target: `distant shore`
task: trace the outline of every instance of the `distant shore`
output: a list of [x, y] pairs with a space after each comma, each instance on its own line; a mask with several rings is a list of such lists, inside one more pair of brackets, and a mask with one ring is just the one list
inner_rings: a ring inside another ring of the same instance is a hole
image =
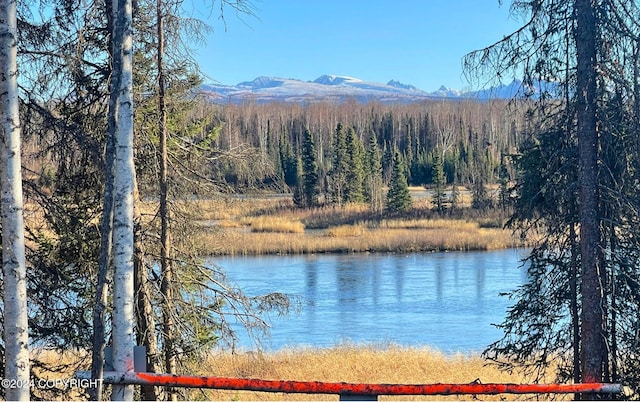
[[402, 216], [371, 212], [366, 205], [358, 204], [336, 207], [330, 206], [307, 209], [295, 208], [289, 199], [282, 197], [263, 198], [234, 198], [212, 201], [198, 201], [191, 218], [198, 223], [192, 241], [200, 255], [240, 255], [387, 252], [479, 251], [527, 246], [509, 230], [503, 228], [507, 218], [500, 210], [481, 213], [468, 209], [438, 215], [430, 209], [429, 197], [414, 198], [414, 208]]

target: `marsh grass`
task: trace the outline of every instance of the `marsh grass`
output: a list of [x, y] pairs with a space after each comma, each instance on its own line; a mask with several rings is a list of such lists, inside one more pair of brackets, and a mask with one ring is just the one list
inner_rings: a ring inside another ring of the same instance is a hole
[[446, 218], [438, 216], [420, 217], [420, 213], [414, 211], [405, 216], [374, 215], [365, 205], [350, 205], [343, 208], [330, 207], [307, 209], [288, 208], [280, 204], [276, 215], [255, 216], [255, 212], [248, 208], [244, 215], [232, 220], [224, 220], [219, 224], [202, 231], [198, 235], [208, 255], [298, 254], [321, 253], [394, 252], [470, 251], [477, 250], [489, 250], [523, 246], [522, 241], [512, 235], [510, 231], [502, 229], [502, 225], [486, 223], [504, 220], [500, 215], [469, 219], [454, 217]]
[[[199, 363], [194, 369], [201, 375], [209, 375], [234, 377], [305, 381], [373, 383], [427, 384], [438, 383], [469, 383], [475, 381], [486, 383], [524, 383], [528, 380], [519, 375], [502, 372], [478, 356], [457, 354], [453, 355], [446, 355], [436, 350], [425, 348], [410, 348], [391, 345], [369, 345], [363, 346], [344, 345], [326, 349], [292, 349], [271, 353], [252, 352], [235, 354], [219, 352], [211, 355], [208, 360]], [[191, 399], [229, 400], [338, 400], [338, 395], [317, 395], [269, 393], [246, 391], [205, 390], [189, 393]], [[524, 396], [501, 395], [473, 397], [475, 396], [380, 396], [379, 400], [470, 400], [474, 399], [489, 400], [522, 400]]]
[[303, 223], [297, 220], [286, 219], [275, 216], [261, 216], [259, 217], [246, 219], [251, 229], [252, 232], [281, 233], [303, 233], [305, 228]]
[[492, 250], [520, 246], [521, 244], [514, 240], [509, 232], [498, 229], [477, 228], [463, 231], [444, 228], [426, 230], [404, 229], [365, 229], [361, 226], [330, 229], [326, 232], [310, 234], [262, 232], [252, 233], [241, 231], [213, 231], [200, 235], [203, 244], [209, 245], [210, 255], [297, 254], [326, 253], [387, 252], [419, 252]]
[[351, 225], [342, 225], [330, 228], [325, 231], [325, 236], [330, 237], [356, 237], [363, 236], [367, 229], [364, 223], [359, 224]]
[[[400, 215], [372, 211], [366, 204], [349, 204], [339, 207], [332, 205], [305, 209], [295, 207], [290, 197], [285, 196], [228, 197], [221, 199], [174, 202], [175, 213], [186, 217], [197, 224], [191, 243], [196, 245], [197, 252], [204, 255], [302, 254], [315, 253], [396, 252], [464, 251], [497, 249], [527, 245], [503, 228], [507, 216], [500, 211], [480, 212], [464, 208], [441, 216], [429, 208], [426, 197], [415, 201], [413, 209]], [[151, 216], [157, 209], [153, 202], [143, 203], [143, 210]]]

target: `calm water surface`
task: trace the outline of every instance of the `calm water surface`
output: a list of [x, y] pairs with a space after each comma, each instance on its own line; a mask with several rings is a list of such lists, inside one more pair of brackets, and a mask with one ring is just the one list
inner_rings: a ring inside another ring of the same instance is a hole
[[[411, 346], [431, 346], [448, 353], [480, 351], [490, 343], [500, 338], [501, 332], [492, 325], [503, 321], [510, 300], [498, 294], [512, 290], [523, 283], [527, 276], [519, 261], [526, 256], [526, 250], [503, 250], [487, 252], [459, 252], [416, 254], [375, 254], [234, 257], [214, 258], [212, 262], [224, 268], [231, 282], [241, 287], [245, 293], [252, 296], [272, 292], [282, 292], [298, 297], [301, 302], [300, 311], [283, 317], [270, 316], [271, 338], [262, 341], [262, 346], [269, 351], [291, 346], [326, 347], [346, 342], [361, 343], [393, 343]], [[254, 345], [241, 330], [241, 348], [254, 349]]]

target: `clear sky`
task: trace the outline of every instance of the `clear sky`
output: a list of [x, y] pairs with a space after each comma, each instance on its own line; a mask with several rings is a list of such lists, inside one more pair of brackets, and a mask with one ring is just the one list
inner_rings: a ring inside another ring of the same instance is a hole
[[230, 85], [264, 76], [313, 80], [324, 74], [343, 75], [359, 78], [366, 81], [385, 83], [392, 79], [432, 92], [443, 85], [456, 89], [468, 89], [472, 86], [463, 76], [461, 59], [468, 52], [491, 44], [514, 30], [520, 22], [509, 14], [509, 0], [500, 5], [498, 0], [252, 0], [256, 16], [239, 16], [229, 9], [225, 10], [225, 23], [218, 18], [219, 8], [204, 12], [200, 10], [193, 15], [206, 19], [213, 28], [206, 45], [197, 49], [197, 59], [208, 81]]

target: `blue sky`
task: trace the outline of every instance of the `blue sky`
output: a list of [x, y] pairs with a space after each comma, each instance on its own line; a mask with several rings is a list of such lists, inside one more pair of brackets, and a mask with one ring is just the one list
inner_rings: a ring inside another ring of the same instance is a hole
[[495, 0], [252, 0], [256, 16], [237, 16], [230, 8], [225, 11], [225, 24], [218, 18], [219, 8], [198, 12], [213, 28], [206, 45], [199, 47], [197, 59], [209, 82], [217, 82], [230, 85], [252, 80], [260, 75], [307, 80], [313, 80], [324, 74], [345, 75], [369, 81], [385, 83], [392, 79], [429, 91], [436, 90], [442, 85], [457, 89], [468, 89], [479, 85], [465, 81], [460, 60], [467, 52], [489, 45], [515, 29], [520, 22], [509, 14], [509, 0], [501, 5]]

